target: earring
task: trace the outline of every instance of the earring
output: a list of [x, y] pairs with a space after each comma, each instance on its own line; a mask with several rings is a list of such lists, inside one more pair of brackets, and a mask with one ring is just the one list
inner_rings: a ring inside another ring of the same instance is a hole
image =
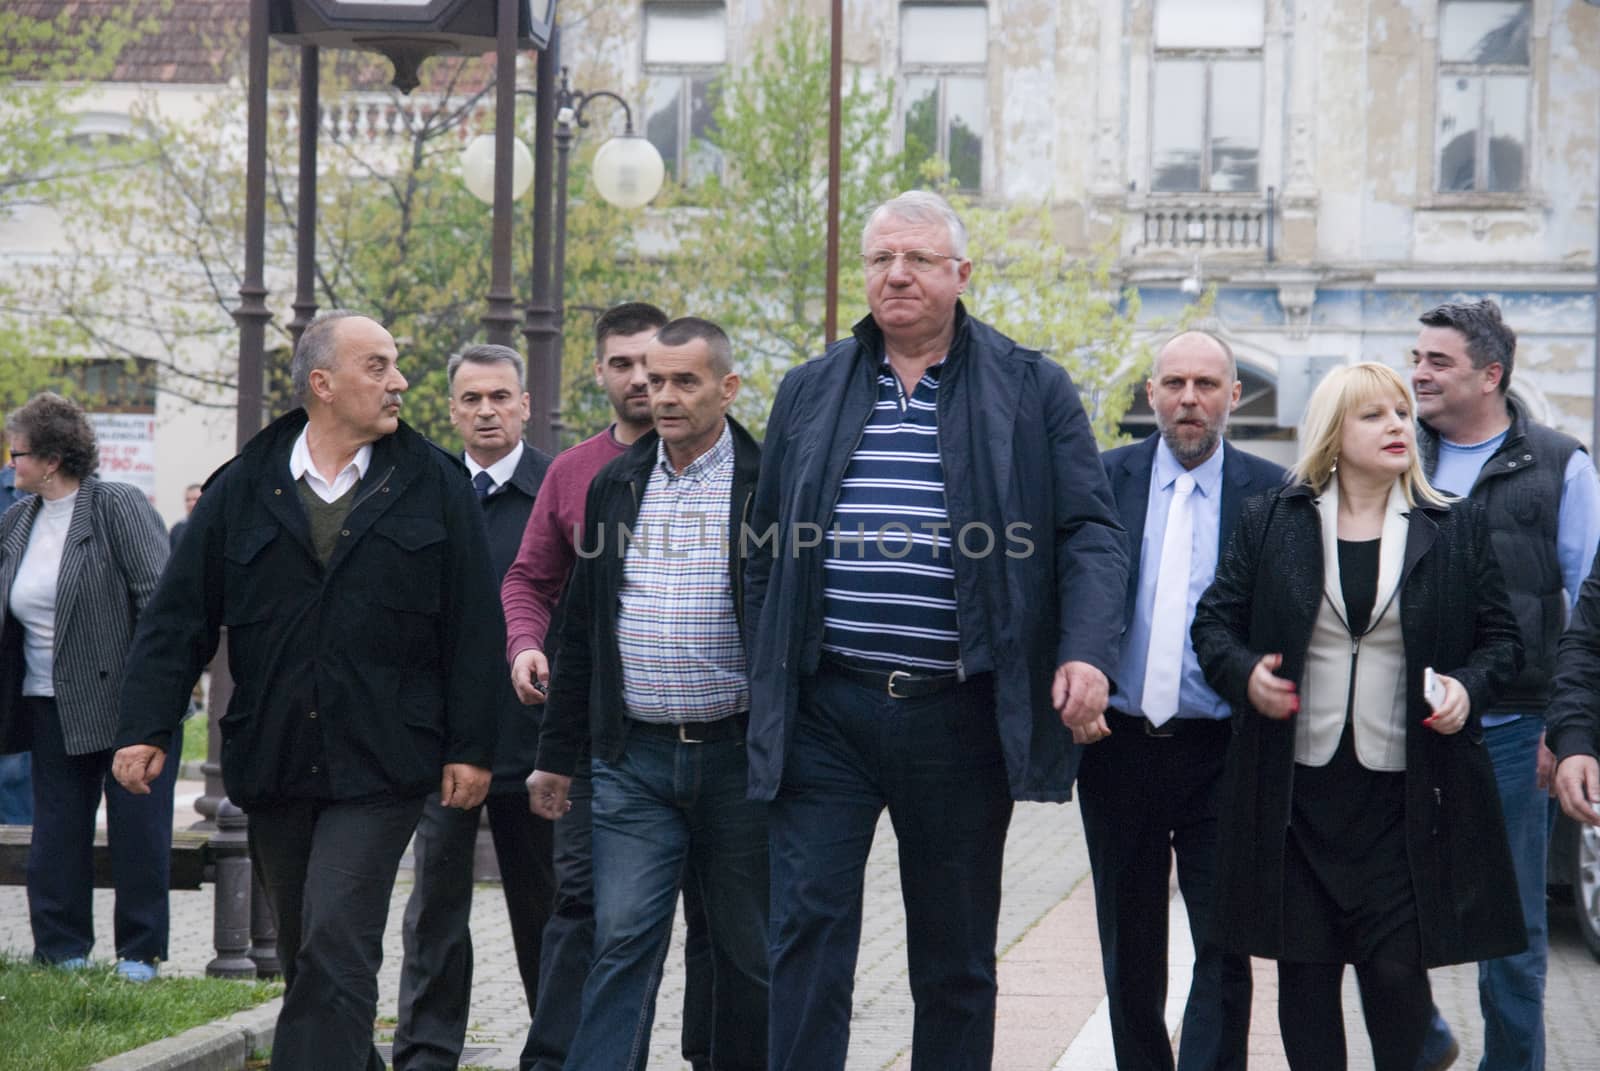
[[1333, 458], [1330, 472], [1337, 472], [1339, 459], [1339, 455], [1335, 454]]

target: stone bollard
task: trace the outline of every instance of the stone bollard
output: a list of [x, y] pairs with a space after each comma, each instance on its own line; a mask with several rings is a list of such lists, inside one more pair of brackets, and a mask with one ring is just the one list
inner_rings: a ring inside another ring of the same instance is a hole
[[249, 979], [256, 977], [256, 966], [248, 956], [250, 941], [252, 866], [248, 853], [247, 818], [243, 811], [224, 797], [218, 804], [216, 814], [217, 831], [211, 838], [212, 852], [215, 863], [214, 943], [217, 955], [206, 967], [206, 976]]
[[277, 936], [274, 913], [260, 878], [257, 874], [252, 882], [251, 917], [251, 933], [252, 941], [248, 956], [256, 966], [257, 977], [265, 979], [275, 979], [281, 976], [282, 968], [277, 949]]

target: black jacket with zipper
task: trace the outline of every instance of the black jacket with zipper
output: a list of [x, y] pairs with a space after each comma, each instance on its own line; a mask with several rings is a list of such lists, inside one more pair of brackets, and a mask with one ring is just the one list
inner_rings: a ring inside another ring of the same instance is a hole
[[324, 566], [313, 549], [308, 517], [289, 471], [292, 447], [308, 419], [298, 408], [264, 429], [208, 481], [180, 544], [139, 621], [127, 664], [116, 747], [145, 743], [168, 750], [193, 688], [226, 626], [234, 695], [220, 720], [222, 776], [230, 799], [243, 808], [290, 799], [348, 799], [376, 795], [409, 797], [437, 790], [445, 763], [491, 766], [498, 711], [504, 686], [503, 627], [483, 519], [464, 465], [405, 424], [376, 442], [330, 561]]
[[[622, 527], [632, 530], [657, 459], [658, 435], [652, 431], [641, 437], [626, 452], [603, 467], [589, 486], [578, 560], [565, 594], [552, 682], [540, 738], [538, 769], [570, 776], [586, 752], [606, 761], [616, 761], [627, 744], [628, 724], [622, 686], [622, 668], [615, 632], [624, 565], [619, 536]], [[735, 451], [728, 526], [729, 580], [733, 609], [743, 630], [743, 571], [749, 540], [741, 537], [749, 515], [759, 469], [760, 447], [738, 422], [728, 417]]]
[[[1449, 506], [1411, 508], [1399, 593], [1406, 695], [1405, 838], [1415, 894], [1425, 966], [1498, 958], [1524, 949], [1526, 938], [1493, 772], [1484, 743], [1481, 715], [1516, 677], [1522, 660], [1520, 640], [1481, 506], [1463, 501]], [[1263, 653], [1282, 653], [1279, 677], [1299, 682], [1324, 589], [1321, 519], [1312, 489], [1302, 484], [1249, 499], [1211, 585], [1200, 601], [1190, 635], [1207, 681], [1232, 707], [1233, 730], [1222, 786], [1213, 937], [1224, 950], [1276, 959], [1283, 945], [1284, 852], [1293, 792], [1295, 720], [1270, 720], [1253, 709], [1247, 694], [1248, 677]], [[1430, 712], [1422, 688], [1425, 666], [1457, 679], [1471, 699], [1468, 721], [1458, 733], [1442, 736], [1421, 724]]]

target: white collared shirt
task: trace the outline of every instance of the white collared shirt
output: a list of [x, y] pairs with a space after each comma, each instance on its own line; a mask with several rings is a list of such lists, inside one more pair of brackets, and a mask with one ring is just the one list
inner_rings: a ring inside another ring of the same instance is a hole
[[511, 452], [487, 468], [478, 464], [469, 453], [464, 451], [463, 458], [471, 476], [475, 478], [479, 472], [487, 471], [494, 482], [489, 494], [498, 494], [514, 475], [524, 451], [524, 445], [520, 440]]
[[372, 448], [370, 443], [359, 448], [351, 462], [329, 483], [313, 464], [307, 441], [308, 424], [295, 441], [289, 462], [290, 475], [294, 481], [304, 477], [309, 487], [325, 502], [332, 503], [338, 500], [364, 477], [371, 462]]

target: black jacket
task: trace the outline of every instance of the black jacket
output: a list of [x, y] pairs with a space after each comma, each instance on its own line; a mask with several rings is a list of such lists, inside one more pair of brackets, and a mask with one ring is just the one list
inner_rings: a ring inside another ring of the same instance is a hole
[[[497, 582], [502, 578], [516, 556], [537, 492], [551, 461], [550, 456], [526, 444], [511, 478], [498, 492], [484, 500], [483, 509], [492, 569]], [[525, 778], [535, 767], [542, 708], [524, 706], [517, 697], [507, 673], [502, 673], [499, 713], [491, 791], [518, 794], [526, 793]]]
[[[1499, 695], [1497, 710], [1519, 714], [1544, 711], [1550, 700], [1559, 640], [1566, 625], [1569, 600], [1558, 553], [1559, 515], [1567, 465], [1573, 452], [1585, 449], [1575, 438], [1528, 419], [1514, 399], [1505, 401], [1511, 422], [1503, 443], [1483, 466], [1467, 497], [1485, 507], [1488, 528], [1524, 645], [1524, 667], [1516, 680]], [[1423, 421], [1418, 424], [1418, 448], [1425, 473], [1432, 479], [1437, 465], [1439, 435]], [[1450, 489], [1465, 494], [1467, 489]]]
[[1552, 699], [1546, 713], [1547, 743], [1559, 761], [1575, 754], [1600, 757], [1600, 575], [1592, 570], [1581, 587], [1570, 625], [1560, 637]]
[[[1480, 716], [1521, 669], [1521, 645], [1480, 506], [1459, 502], [1449, 508], [1411, 508], [1399, 600], [1406, 666], [1405, 834], [1426, 966], [1494, 958], [1522, 950], [1526, 938], [1493, 772], [1484, 744]], [[1262, 653], [1282, 652], [1281, 677], [1299, 682], [1324, 586], [1320, 516], [1310, 487], [1300, 485], [1249, 499], [1212, 584], [1199, 604], [1190, 635], [1210, 685], [1232, 705], [1234, 726], [1222, 787], [1214, 936], [1225, 950], [1272, 958], [1282, 949], [1284, 846], [1290, 812], [1294, 763], [1294, 720], [1274, 721], [1258, 714], [1247, 699], [1247, 679]], [[1430, 711], [1422, 692], [1423, 669], [1430, 666], [1459, 680], [1471, 699], [1471, 713], [1462, 731], [1445, 737], [1422, 726]]]
[[[620, 656], [614, 632], [625, 557], [619, 552], [618, 535], [621, 527], [633, 528], [657, 458], [658, 436], [652, 430], [600, 470], [588, 488], [578, 560], [565, 592], [551, 688], [540, 739], [538, 769], [570, 776], [585, 753], [614, 762], [626, 747], [628, 732]], [[734, 613], [741, 614], [746, 539], [741, 538], [742, 527], [748, 522], [762, 450], [745, 429], [730, 417], [735, 456], [728, 527], [729, 573]]]
[[220, 627], [226, 626], [234, 695], [220, 722], [223, 780], [230, 798], [243, 807], [284, 799], [344, 799], [377, 794], [418, 796], [438, 788], [443, 763], [466, 763], [487, 768], [492, 761], [496, 710], [504, 688], [503, 629], [482, 518], [463, 464], [404, 425], [373, 444], [371, 462], [327, 568], [312, 551], [307, 515], [289, 471], [290, 450], [308, 418], [297, 409], [269, 425], [211, 478], [183, 539], [138, 625], [123, 691], [118, 747], [143, 742], [167, 749], [195, 681], [215, 650]]
[[[993, 670], [998, 728], [1014, 799], [1069, 800], [1080, 754], [1050, 701], [1054, 671], [1066, 660], [1086, 661], [1113, 679], [1117, 669], [1129, 555], [1087, 416], [1066, 370], [970, 316], [958, 303], [955, 332], [938, 390], [939, 443], [951, 533], [986, 524], [993, 541], [989, 554], [980, 535], [971, 537], [972, 552], [953, 555], [962, 669], [968, 675]], [[778, 537], [752, 556], [747, 581], [752, 707], [749, 741], [752, 797], [771, 800], [779, 788], [797, 717], [800, 679], [815, 672], [821, 651], [824, 549], [809, 534], [828, 529], [844, 471], [877, 400], [883, 336], [869, 316], [856, 325], [853, 338], [833, 343], [825, 354], [785, 374], [769, 419], [753, 526], [757, 535]]]

